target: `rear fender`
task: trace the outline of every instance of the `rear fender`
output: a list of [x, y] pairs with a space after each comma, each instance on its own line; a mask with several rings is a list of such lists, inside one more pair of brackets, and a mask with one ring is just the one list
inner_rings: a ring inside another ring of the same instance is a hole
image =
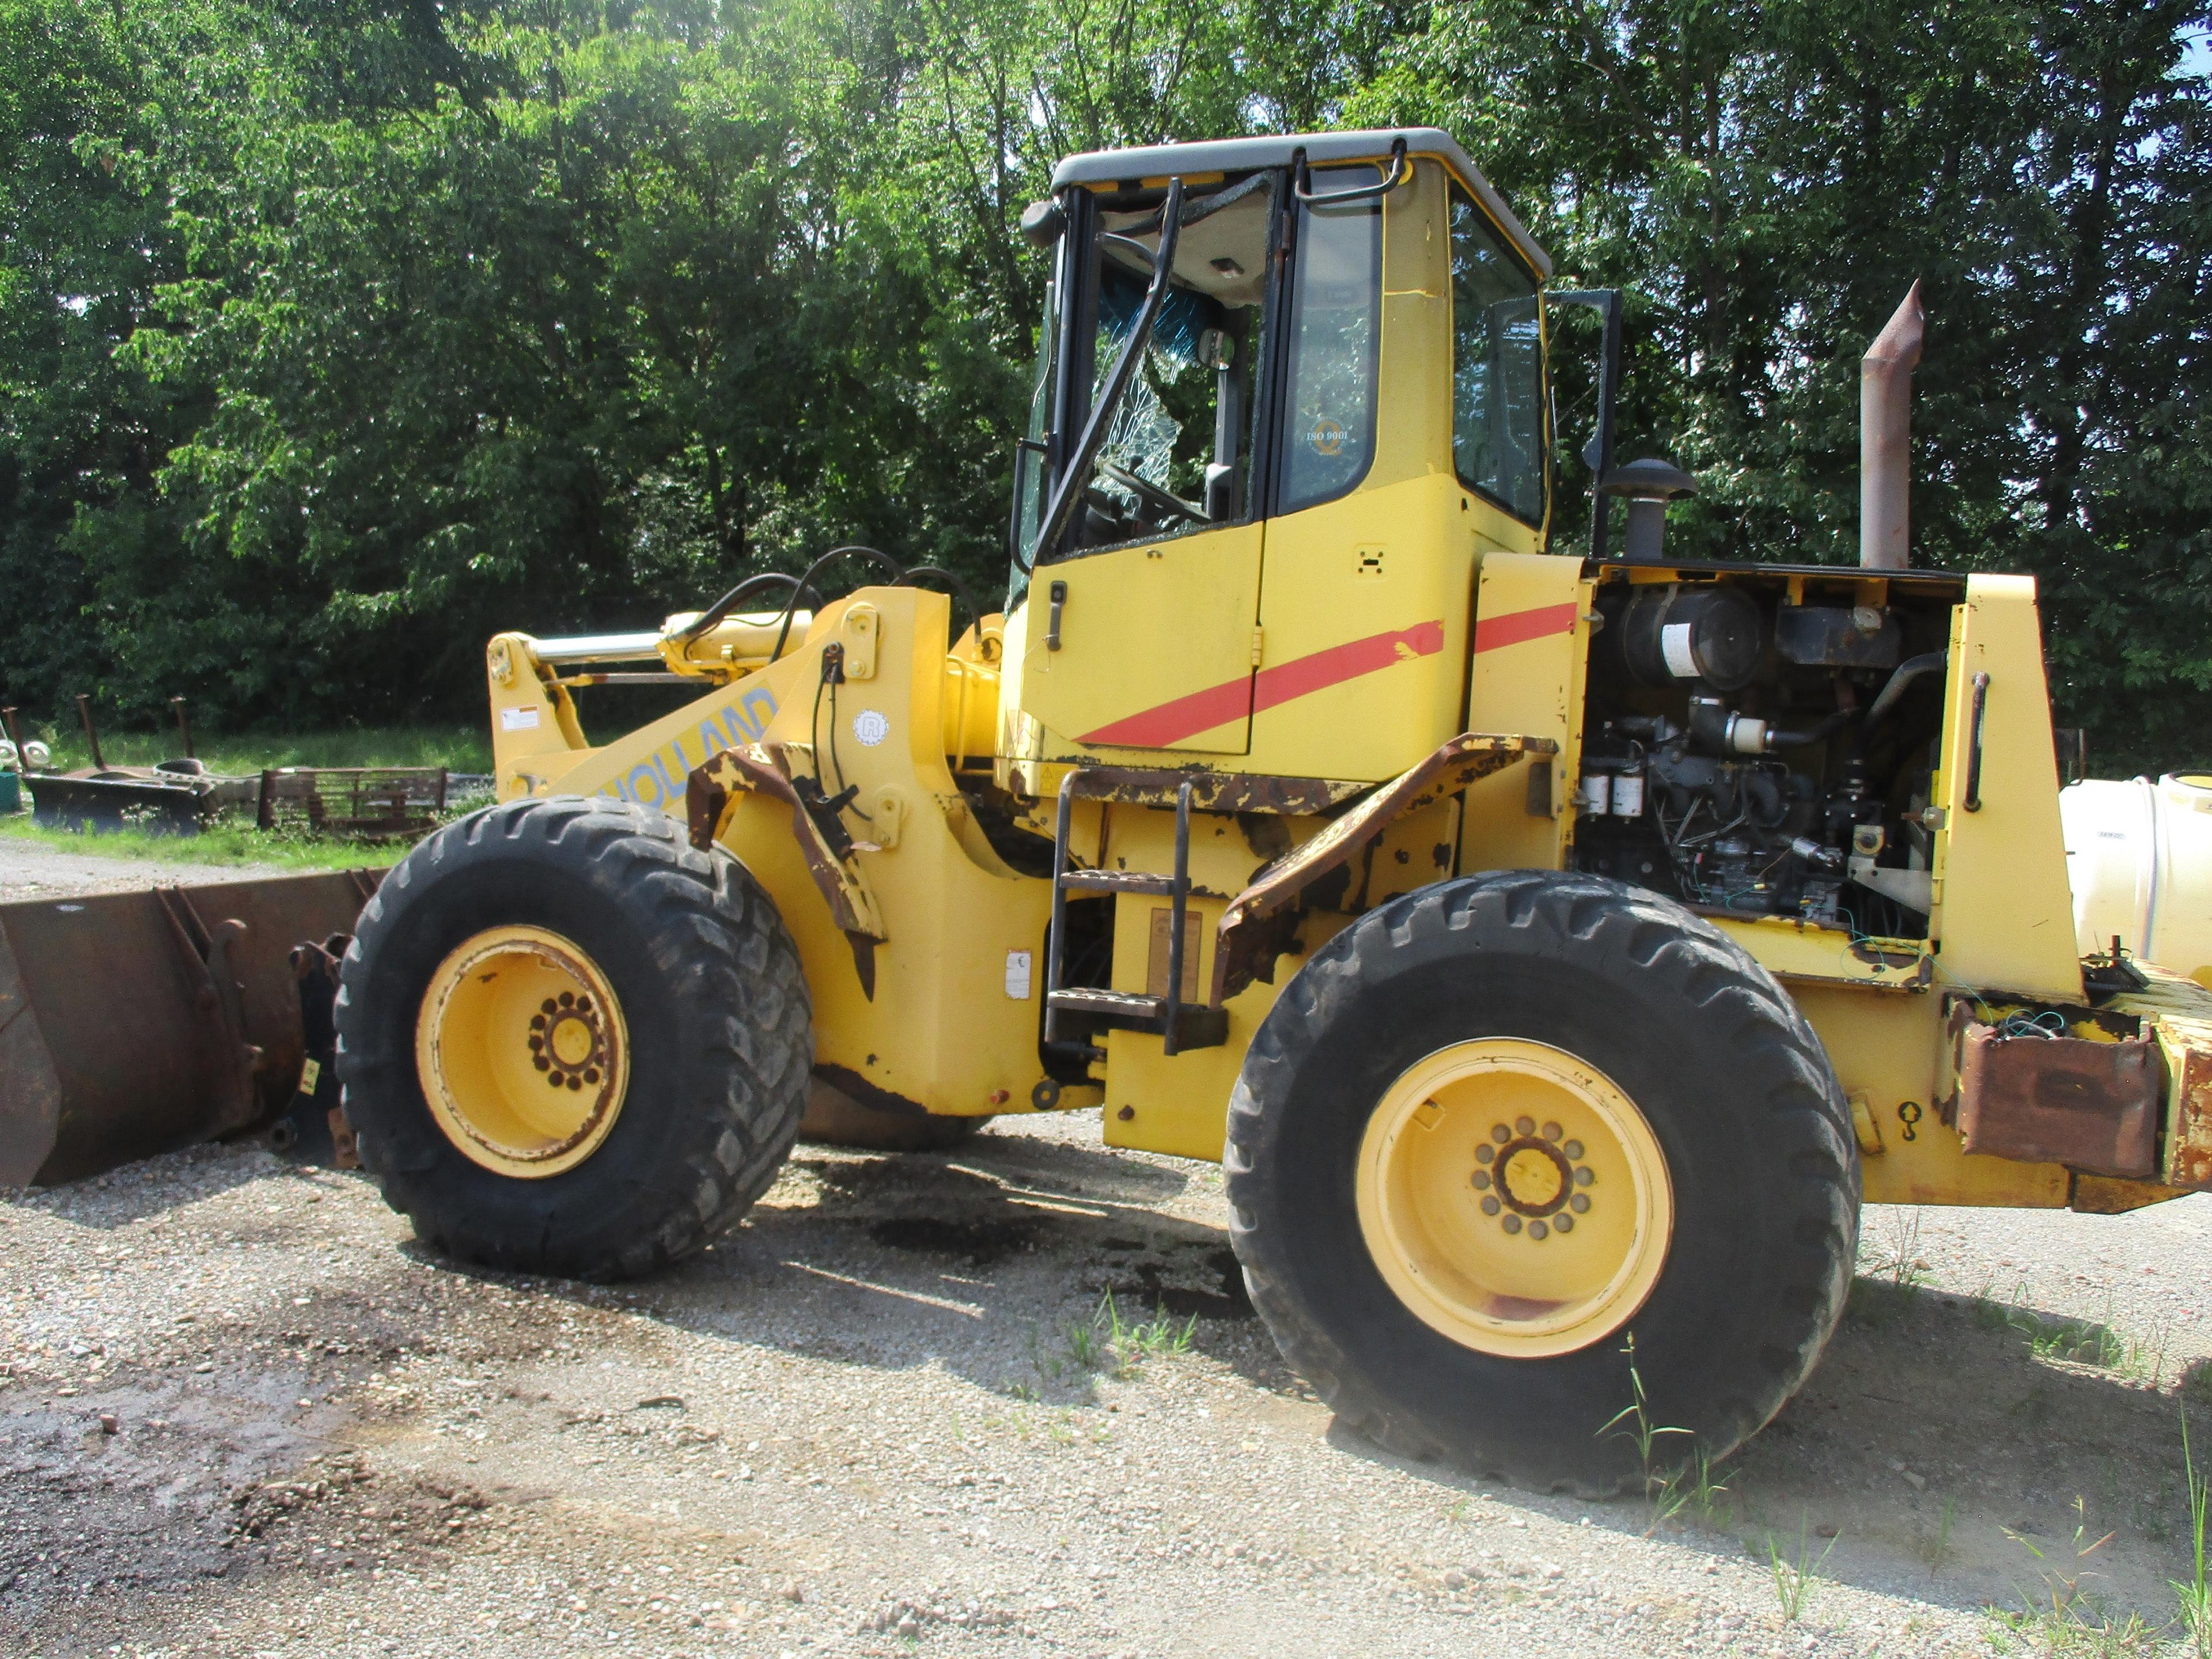
[[1211, 1002], [1216, 1008], [1257, 980], [1272, 982], [1275, 958], [1289, 946], [1298, 899], [1317, 882], [1349, 865], [1395, 822], [1457, 794], [1470, 786], [1529, 757], [1556, 755], [1559, 745], [1549, 738], [1470, 732], [1453, 738], [1268, 867], [1229, 905], [1217, 927]]

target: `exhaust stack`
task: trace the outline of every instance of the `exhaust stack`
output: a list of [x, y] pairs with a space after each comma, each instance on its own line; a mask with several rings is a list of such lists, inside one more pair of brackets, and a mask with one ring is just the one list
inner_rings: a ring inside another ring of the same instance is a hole
[[1909, 438], [1911, 371], [1920, 358], [1925, 319], [1917, 280], [1861, 361], [1861, 564], [1871, 569], [1904, 569], [1908, 566], [1910, 465]]

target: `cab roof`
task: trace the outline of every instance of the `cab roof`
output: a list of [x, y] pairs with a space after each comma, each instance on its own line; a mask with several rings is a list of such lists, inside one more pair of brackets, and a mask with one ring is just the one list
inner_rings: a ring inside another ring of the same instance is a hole
[[1313, 164], [1381, 160], [1401, 137], [1410, 155], [1437, 157], [1470, 186], [1522, 255], [1543, 277], [1552, 275], [1553, 263], [1454, 138], [1438, 128], [1411, 127], [1315, 134], [1266, 136], [1088, 152], [1064, 158], [1054, 169], [1050, 185], [1055, 193], [1066, 185], [1133, 185], [1147, 179], [1241, 172], [1288, 166], [1300, 149]]

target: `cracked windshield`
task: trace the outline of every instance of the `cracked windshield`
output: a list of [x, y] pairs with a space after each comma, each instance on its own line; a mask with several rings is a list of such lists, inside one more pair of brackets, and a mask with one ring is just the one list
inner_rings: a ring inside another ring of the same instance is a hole
[[[1266, 279], [1272, 179], [1256, 174], [1187, 206], [1169, 292], [1139, 373], [1113, 417], [1086, 495], [1079, 540], [1089, 546], [1178, 533], [1245, 516], [1249, 483], [1250, 421]], [[1158, 244], [1158, 206], [1137, 211], [1104, 213], [1092, 396], [1097, 396], [1139, 312], [1150, 278], [1149, 252]]]

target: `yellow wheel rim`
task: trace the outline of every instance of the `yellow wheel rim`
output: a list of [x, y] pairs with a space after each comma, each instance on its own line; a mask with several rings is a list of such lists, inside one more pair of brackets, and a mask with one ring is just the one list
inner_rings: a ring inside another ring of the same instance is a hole
[[427, 1102], [443, 1133], [465, 1157], [501, 1175], [544, 1178], [575, 1167], [599, 1149], [619, 1115], [628, 1082], [628, 1036], [620, 1004], [602, 972], [579, 947], [555, 933], [527, 927], [501, 927], [478, 933], [449, 954], [434, 975], [417, 1015], [417, 1070]]
[[1548, 1044], [1495, 1037], [1454, 1044], [1415, 1064], [1389, 1087], [1371, 1118], [1359, 1149], [1356, 1182], [1358, 1217], [1369, 1252], [1391, 1291], [1424, 1322], [1455, 1341], [1480, 1352], [1525, 1359], [1567, 1353], [1599, 1341], [1632, 1318], [1658, 1279], [1671, 1239], [1674, 1200], [1664, 1156], [1648, 1122], [1625, 1093], [1602, 1073]]

